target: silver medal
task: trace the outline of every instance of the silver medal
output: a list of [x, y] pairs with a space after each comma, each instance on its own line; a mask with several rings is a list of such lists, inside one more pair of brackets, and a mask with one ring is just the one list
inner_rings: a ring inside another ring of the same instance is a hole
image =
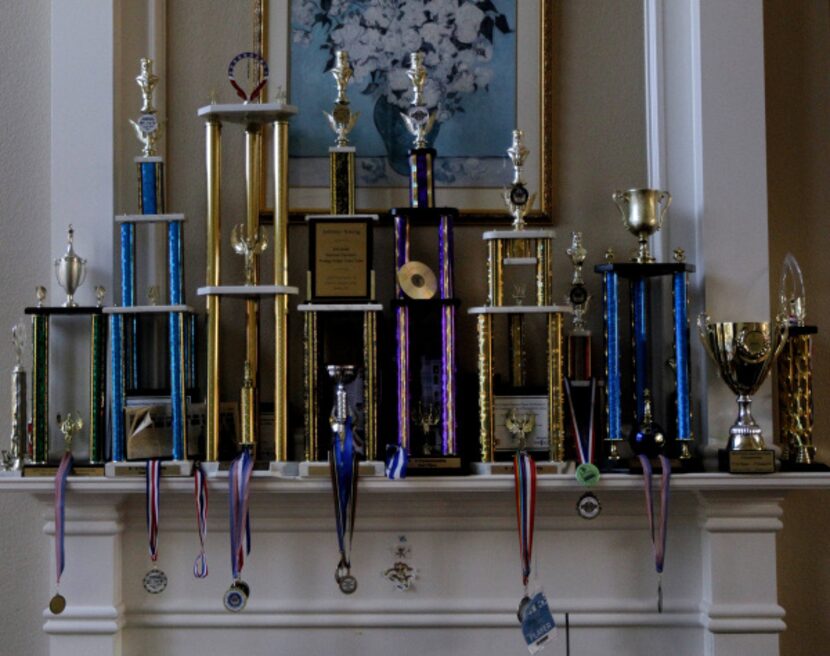
[[166, 589], [168, 581], [166, 574], [155, 566], [143, 577], [143, 586], [146, 592], [153, 594], [158, 594], [162, 592]]
[[229, 588], [224, 594], [223, 599], [223, 603], [226, 609], [231, 612], [240, 612], [245, 608], [250, 594], [250, 588], [246, 582], [238, 580], [233, 582]]

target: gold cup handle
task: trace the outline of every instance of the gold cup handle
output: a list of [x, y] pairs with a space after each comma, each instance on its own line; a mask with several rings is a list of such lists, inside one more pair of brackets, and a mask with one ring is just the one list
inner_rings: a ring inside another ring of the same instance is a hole
[[773, 362], [777, 359], [784, 347], [787, 341], [789, 333], [789, 324], [787, 320], [782, 317], [777, 317], [775, 324], [774, 338], [776, 342], [773, 348], [774, 352], [771, 362]]
[[709, 330], [710, 318], [708, 314], [704, 313], [699, 313], [697, 320], [697, 325], [700, 339], [706, 351], [712, 360], [717, 363], [717, 358], [713, 350], [709, 340]]

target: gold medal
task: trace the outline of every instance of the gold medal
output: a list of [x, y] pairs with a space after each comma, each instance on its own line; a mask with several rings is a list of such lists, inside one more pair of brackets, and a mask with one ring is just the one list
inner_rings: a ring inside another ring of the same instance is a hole
[[49, 607], [50, 611], [55, 615], [61, 614], [64, 610], [66, 606], [66, 599], [60, 593], [56, 593], [51, 599], [49, 603]]

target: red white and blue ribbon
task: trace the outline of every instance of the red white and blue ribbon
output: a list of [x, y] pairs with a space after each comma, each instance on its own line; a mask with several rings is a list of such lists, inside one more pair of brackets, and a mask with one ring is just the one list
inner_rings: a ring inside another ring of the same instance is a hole
[[206, 549], [205, 545], [207, 530], [208, 494], [207, 477], [201, 463], [197, 463], [194, 472], [194, 489], [195, 505], [200, 546], [200, 550], [194, 562], [194, 566], [193, 570], [195, 578], [205, 578], [208, 574], [208, 567], [206, 557]]
[[64, 544], [65, 530], [65, 499], [67, 478], [73, 466], [73, 458], [70, 452], [66, 451], [62, 457], [56, 475], [54, 484], [55, 506], [55, 534], [56, 578], [58, 587], [65, 565], [65, 548]]
[[596, 378], [591, 378], [591, 402], [590, 407], [591, 411], [590, 416], [587, 439], [584, 439], [579, 427], [572, 396], [570, 381], [566, 377], [564, 380], [566, 396], [568, 401], [579, 461], [580, 464], [588, 464], [593, 463], [595, 456], [595, 446], [594, 413], [596, 394]]
[[249, 514], [250, 484], [253, 468], [253, 460], [248, 449], [246, 447], [239, 456], [232, 462], [229, 473], [230, 525], [231, 555], [231, 562], [233, 581], [238, 580], [243, 569], [245, 556], [250, 554], [251, 544], [250, 518]]
[[662, 471], [661, 477], [660, 498], [661, 506], [659, 524], [655, 526], [653, 491], [652, 486], [653, 469], [649, 459], [645, 454], [640, 454], [639, 458], [642, 465], [646, 507], [655, 562], [655, 569], [658, 575], [658, 612], [662, 612], [662, 575], [664, 568], [668, 517], [671, 468], [669, 459], [664, 455], [659, 455]]
[[535, 463], [532, 457], [525, 452], [517, 452], [514, 457], [514, 470], [517, 514], [523, 586], [527, 589], [531, 569], [536, 501], [536, 490], [537, 476]]
[[[330, 460], [330, 468], [335, 506], [336, 525], [341, 561], [340, 565], [347, 570], [350, 568], [350, 556], [353, 532], [355, 523], [358, 475], [358, 467], [357, 454], [354, 448], [354, 440], [351, 417], [346, 419], [344, 431], [334, 430], [332, 437], [332, 456]], [[348, 539], [345, 537], [348, 530]]]
[[148, 536], [149, 552], [151, 561], [155, 563], [158, 557], [159, 506], [159, 494], [161, 467], [161, 462], [157, 459], [149, 459], [146, 465], [146, 519]]

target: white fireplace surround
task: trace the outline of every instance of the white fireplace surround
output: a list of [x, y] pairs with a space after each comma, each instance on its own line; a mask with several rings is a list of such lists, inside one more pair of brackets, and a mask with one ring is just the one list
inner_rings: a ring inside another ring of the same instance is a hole
[[[149, 565], [144, 524], [144, 480], [70, 478], [67, 508], [67, 566], [62, 589], [70, 604], [60, 617], [44, 612], [50, 654], [65, 656], [216, 653], [345, 654], [520, 654], [524, 651], [515, 616], [520, 587], [512, 480], [508, 477], [360, 482], [354, 563], [360, 589], [348, 599], [336, 590], [332, 574], [337, 559], [329, 484], [321, 481], [283, 481], [256, 475], [252, 494], [253, 551], [243, 574], [253, 589], [248, 609], [236, 616], [223, 611], [220, 598], [229, 581], [226, 479], [211, 479], [207, 580], [195, 580], [190, 570], [198, 548], [191, 480], [164, 479], [161, 494], [160, 563], [170, 578], [169, 588], [159, 597], [145, 594], [140, 580]], [[565, 612], [570, 624], [571, 655], [672, 653], [676, 656], [773, 656], [786, 623], [777, 599], [775, 536], [781, 527], [782, 499], [789, 490], [830, 487], [830, 475], [777, 475], [762, 477], [698, 474], [674, 477], [663, 613], [656, 613], [655, 577], [640, 479], [608, 474], [595, 489], [604, 509], [596, 520], [579, 519], [573, 506], [584, 490], [568, 475], [540, 479], [536, 545], [538, 575], [549, 595], [560, 631], [545, 653], [566, 654]], [[686, 0], [644, 0], [648, 184], [673, 191], [672, 218], [653, 247], [665, 259], [675, 244], [682, 243], [698, 271], [692, 279], [692, 316], [704, 307], [715, 317], [764, 318], [769, 315], [763, 29], [763, 3]], [[89, 286], [112, 281], [114, 254], [110, 231], [100, 229], [100, 217], [116, 214], [114, 185], [125, 153], [114, 125], [123, 118], [118, 59], [150, 54], [164, 81], [166, 0], [143, 0], [129, 7], [131, 19], [141, 16], [127, 36], [114, 29], [127, 6], [123, 0], [51, 0], [51, 253], [62, 251], [67, 217], [88, 237]], [[709, 434], [723, 434], [735, 415], [734, 397], [714, 377], [697, 348], [692, 367], [702, 425]], [[396, 592], [381, 573], [393, 564], [392, 546], [405, 537], [419, 575], [411, 591]], [[46, 534], [54, 534], [50, 479], [0, 479], [0, 493], [26, 493], [40, 500]], [[770, 435], [770, 386], [760, 396], [759, 420]], [[77, 121], [76, 107], [94, 108]], [[47, 602], [52, 590], [31, 591]], [[50, 298], [61, 295], [53, 280]], [[157, 104], [164, 106], [163, 83]]]

